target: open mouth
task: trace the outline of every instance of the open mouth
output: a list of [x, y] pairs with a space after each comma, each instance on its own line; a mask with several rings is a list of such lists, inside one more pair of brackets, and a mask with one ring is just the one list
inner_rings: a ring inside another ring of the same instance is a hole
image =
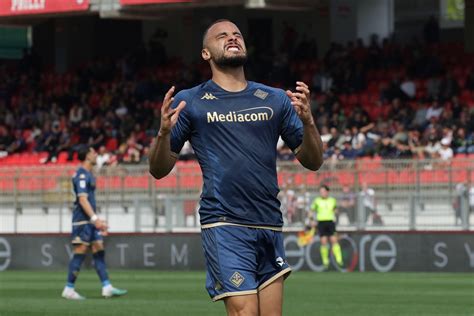
[[226, 47], [226, 51], [234, 52], [238, 52], [242, 50], [240, 48], [238, 45], [229, 45]]

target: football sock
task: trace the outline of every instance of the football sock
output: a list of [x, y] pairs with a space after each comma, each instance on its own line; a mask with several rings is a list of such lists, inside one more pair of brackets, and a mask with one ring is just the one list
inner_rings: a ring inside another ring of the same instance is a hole
[[329, 250], [327, 245], [325, 246], [321, 246], [320, 248], [320, 252], [322, 260], [323, 265], [326, 267], [330, 266], [329, 265]]
[[106, 268], [105, 259], [105, 252], [106, 251], [102, 250], [93, 254], [94, 264], [97, 273], [103, 286], [106, 286], [110, 284]]
[[69, 264], [69, 268], [67, 282], [67, 287], [72, 288], [74, 288], [74, 285], [77, 277], [80, 271], [81, 266], [85, 258], [85, 254], [74, 254]]
[[339, 244], [340, 243], [336, 243], [332, 245], [332, 251], [335, 259], [338, 264], [338, 265], [342, 266], [343, 264], [341, 248]]

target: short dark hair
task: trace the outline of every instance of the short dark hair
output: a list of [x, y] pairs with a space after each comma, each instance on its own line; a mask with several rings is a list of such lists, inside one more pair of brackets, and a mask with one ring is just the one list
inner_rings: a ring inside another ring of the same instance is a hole
[[330, 188], [325, 184], [324, 184], [320, 186], [320, 189], [323, 188], [327, 191], [330, 191]]
[[82, 162], [86, 160], [87, 155], [92, 147], [90, 146], [81, 146], [81, 147], [78, 151], [78, 160]]
[[208, 25], [203, 34], [202, 41], [202, 45], [204, 48], [204, 42], [210, 28], [214, 25], [221, 22], [230, 22], [236, 24], [228, 19], [222, 18], [214, 21], [210, 24]]

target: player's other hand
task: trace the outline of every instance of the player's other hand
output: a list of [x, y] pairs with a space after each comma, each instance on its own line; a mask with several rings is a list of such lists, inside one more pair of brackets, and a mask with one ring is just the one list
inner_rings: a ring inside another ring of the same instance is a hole
[[102, 235], [107, 235], [108, 231], [108, 226], [105, 220], [99, 219], [97, 219], [95, 223], [95, 227], [101, 231]]
[[313, 124], [313, 119], [311, 111], [310, 102], [310, 91], [308, 86], [304, 82], [298, 81], [296, 83], [295, 93], [287, 89], [286, 93], [290, 99], [293, 106], [298, 115], [304, 124]]
[[175, 93], [175, 88], [176, 87], [172, 86], [165, 95], [161, 109], [161, 117], [160, 134], [169, 134], [176, 123], [178, 119], [180, 113], [186, 105], [186, 101], [181, 101], [176, 108], [172, 109], [171, 106], [175, 98], [171, 96]]

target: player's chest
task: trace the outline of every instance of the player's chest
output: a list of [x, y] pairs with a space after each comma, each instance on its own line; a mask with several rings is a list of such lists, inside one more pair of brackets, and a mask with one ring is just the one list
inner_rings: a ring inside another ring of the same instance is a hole
[[199, 129], [258, 129], [273, 128], [278, 122], [279, 111], [271, 102], [255, 98], [220, 97], [222, 98], [211, 100], [201, 100], [193, 117], [194, 125]]

